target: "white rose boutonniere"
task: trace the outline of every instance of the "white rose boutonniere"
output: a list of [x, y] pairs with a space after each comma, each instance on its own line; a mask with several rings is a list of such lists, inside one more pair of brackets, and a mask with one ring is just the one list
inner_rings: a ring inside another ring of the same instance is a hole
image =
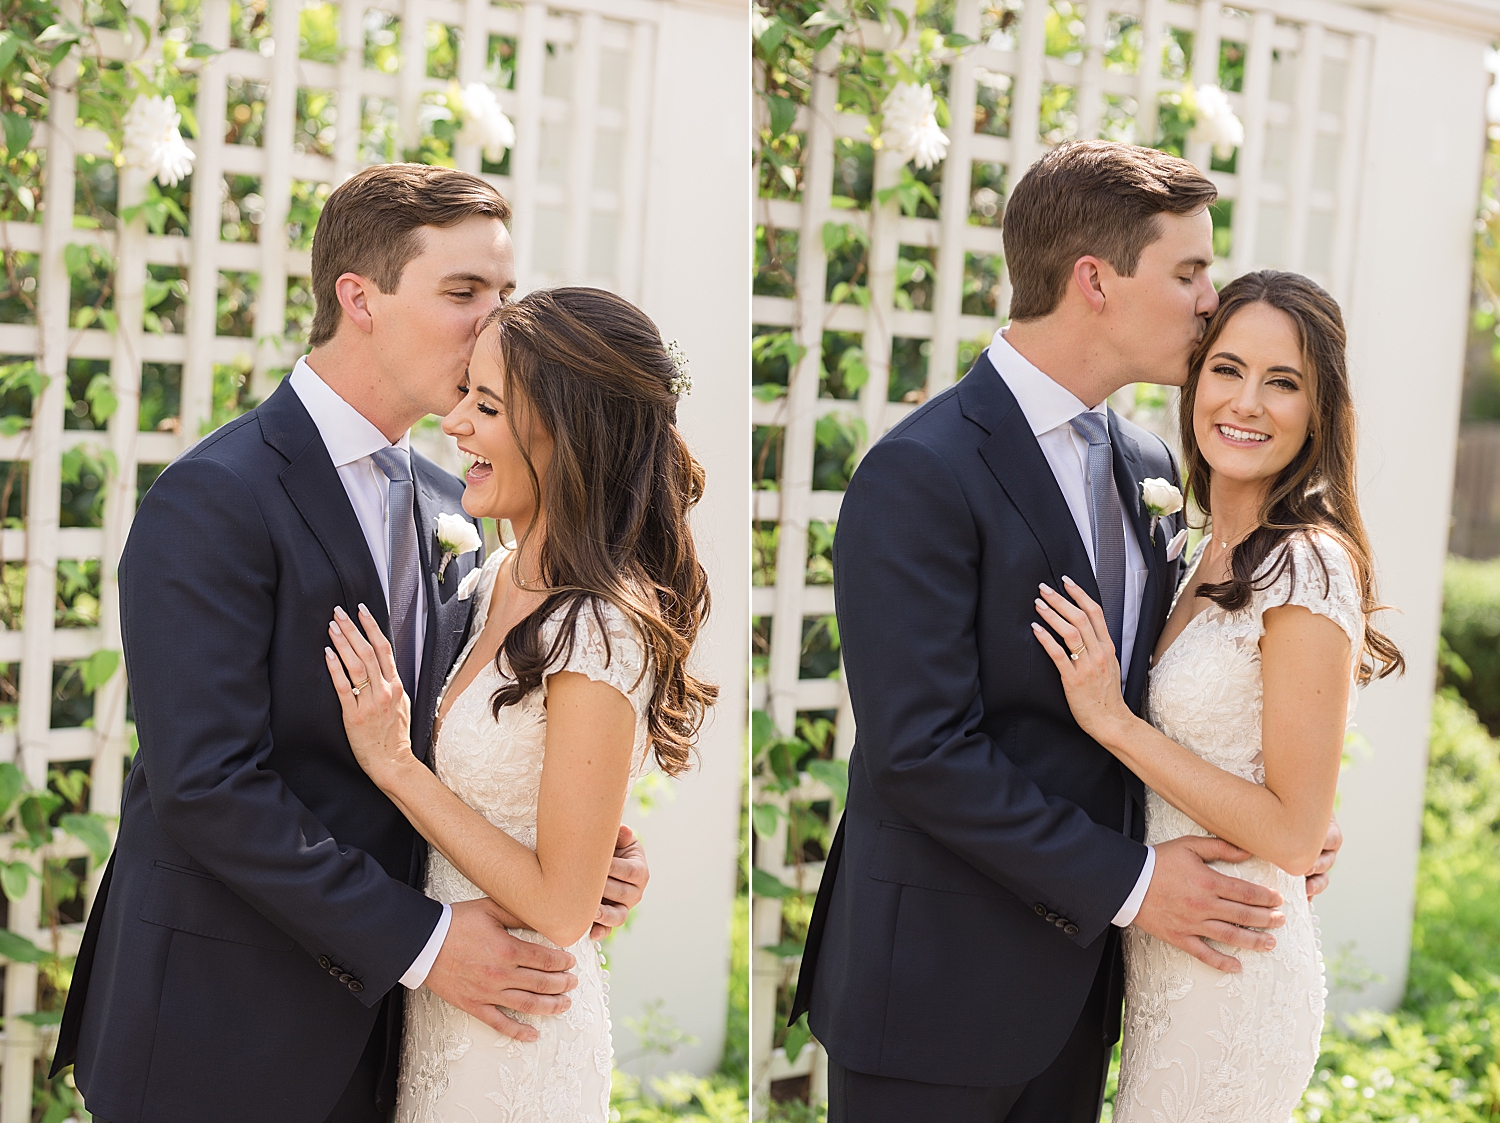
[[1152, 478], [1142, 481], [1141, 488], [1143, 504], [1152, 515], [1150, 527], [1152, 544], [1155, 542], [1155, 530], [1160, 518], [1174, 514], [1183, 509], [1184, 503], [1181, 491], [1169, 481], [1163, 478]]
[[440, 583], [444, 580], [446, 567], [456, 556], [476, 550], [482, 545], [482, 539], [472, 523], [463, 515], [456, 513], [444, 513], [436, 518], [436, 534], [442, 553], [437, 570], [437, 576]]

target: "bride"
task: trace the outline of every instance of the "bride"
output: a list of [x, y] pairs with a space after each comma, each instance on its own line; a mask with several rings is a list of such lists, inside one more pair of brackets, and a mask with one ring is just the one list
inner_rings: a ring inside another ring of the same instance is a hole
[[1285, 923], [1266, 952], [1214, 947], [1239, 959], [1239, 970], [1226, 975], [1132, 926], [1125, 934], [1126, 1015], [1115, 1123], [1286, 1123], [1317, 1062], [1326, 993], [1316, 927], [1304, 888], [1329, 822], [1355, 686], [1403, 669], [1401, 653], [1370, 621], [1376, 609], [1371, 553], [1357, 503], [1355, 421], [1345, 360], [1345, 331], [1337, 304], [1321, 287], [1294, 273], [1260, 272], [1230, 282], [1197, 349], [1181, 397], [1181, 442], [1188, 485], [1210, 522], [1156, 647], [1148, 693], [1149, 723], [1132, 715], [1121, 698], [1119, 669], [1100, 608], [1072, 583], [1065, 597], [1044, 585], [1037, 611], [1062, 642], [1036, 624], [1037, 637], [1059, 669], [1072, 711], [1081, 727], [1148, 784], [1147, 843], [1193, 834], [1220, 837], [1257, 856], [1220, 870], [1277, 889], [1285, 900]]
[[709, 607], [709, 591], [688, 526], [688, 512], [701, 496], [705, 477], [674, 424], [678, 397], [689, 384], [679, 358], [640, 310], [602, 289], [563, 288], [539, 291], [492, 313], [475, 348], [461, 402], [442, 422], [471, 460], [462, 505], [471, 516], [510, 520], [516, 549], [497, 551], [458, 594], [476, 596], [473, 632], [439, 699], [432, 772], [411, 752], [409, 706], [386, 638], [361, 605], [358, 626], [340, 609], [331, 627], [327, 661], [358, 762], [432, 845], [424, 891], [445, 904], [488, 896], [519, 920], [515, 935], [571, 951], [578, 983], [566, 1013], [539, 1018], [508, 1012], [530, 1027], [515, 1041], [422, 988], [407, 1003], [397, 1116], [400, 1123], [603, 1122], [609, 1115], [611, 1047], [603, 961], [589, 934], [599, 908], [628, 788], [650, 759], [671, 776], [689, 766], [695, 735], [718, 690], [687, 672], [686, 661]]

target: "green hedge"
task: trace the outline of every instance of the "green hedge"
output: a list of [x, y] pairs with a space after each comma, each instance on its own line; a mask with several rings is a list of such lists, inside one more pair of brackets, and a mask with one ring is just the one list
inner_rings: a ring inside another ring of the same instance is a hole
[[1455, 686], [1491, 732], [1500, 732], [1500, 559], [1482, 562], [1450, 557], [1445, 571], [1440, 660], [1440, 673], [1446, 684]]

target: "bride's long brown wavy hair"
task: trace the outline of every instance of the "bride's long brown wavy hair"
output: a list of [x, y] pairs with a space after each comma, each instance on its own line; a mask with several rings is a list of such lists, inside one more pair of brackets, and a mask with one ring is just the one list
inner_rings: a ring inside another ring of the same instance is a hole
[[1252, 588], [1270, 587], [1294, 564], [1288, 551], [1257, 580], [1256, 575], [1278, 546], [1292, 535], [1322, 530], [1341, 544], [1353, 562], [1365, 620], [1363, 649], [1359, 654], [1359, 683], [1405, 670], [1404, 658], [1395, 644], [1372, 624], [1373, 614], [1383, 609], [1376, 596], [1372, 553], [1358, 503], [1356, 475], [1357, 442], [1356, 421], [1346, 362], [1346, 333], [1338, 303], [1315, 282], [1295, 273], [1270, 270], [1245, 274], [1226, 285], [1219, 294], [1220, 303], [1190, 361], [1190, 373], [1181, 393], [1179, 419], [1184, 475], [1200, 509], [1209, 511], [1212, 476], [1196, 437], [1193, 422], [1196, 393], [1204, 367], [1227, 323], [1243, 308], [1260, 302], [1283, 312], [1292, 320], [1300, 342], [1311, 408], [1308, 435], [1302, 448], [1273, 481], [1259, 512], [1256, 528], [1232, 549], [1229, 580], [1200, 586], [1198, 593], [1228, 610], [1240, 610], [1250, 603]]
[[[710, 607], [710, 591], [689, 527], [688, 513], [704, 494], [705, 475], [676, 426], [675, 367], [653, 322], [630, 302], [601, 289], [568, 287], [540, 290], [498, 309], [489, 320], [496, 328], [507, 403], [519, 395], [555, 444], [544, 483], [539, 477], [510, 408], [505, 411], [527, 467], [544, 534], [537, 557], [546, 598], [538, 608], [510, 630], [495, 660], [510, 681], [491, 697], [495, 715], [539, 687], [545, 671], [570, 654], [578, 613], [591, 610], [604, 631], [599, 602], [611, 602], [634, 624], [655, 679], [648, 712], [648, 742], [662, 771], [677, 775], [691, 764], [696, 734], [719, 689], [691, 674], [685, 664]], [[560, 608], [564, 612], [556, 640], [544, 650], [540, 624]]]

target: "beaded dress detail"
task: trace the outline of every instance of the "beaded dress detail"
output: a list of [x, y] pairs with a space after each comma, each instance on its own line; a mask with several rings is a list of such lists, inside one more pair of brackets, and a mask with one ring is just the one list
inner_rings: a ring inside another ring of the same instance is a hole
[[[526, 1044], [507, 1037], [422, 988], [410, 994], [406, 1006], [397, 1114], [398, 1123], [603, 1123], [608, 1120], [612, 1059], [606, 973], [598, 946], [586, 936], [570, 948], [579, 982], [568, 1011], [557, 1016], [533, 1016], [506, 1010], [508, 1016], [535, 1026], [539, 1039]], [[492, 716], [490, 698], [503, 681], [491, 660], [453, 702], [443, 720], [432, 755], [436, 775], [467, 804], [516, 840], [535, 850], [539, 791], [543, 766], [548, 678], [524, 699]], [[588, 605], [577, 614], [572, 652], [548, 674], [568, 670], [615, 687], [630, 700], [635, 712], [632, 779], [642, 771], [647, 754], [646, 716], [654, 684], [650, 673], [642, 674], [645, 653], [633, 626], [612, 604], [598, 604], [602, 625]], [[435, 849], [430, 847], [425, 882], [425, 894], [448, 905], [485, 896]], [[477, 587], [472, 634], [446, 680], [450, 685], [481, 633], [504, 550], [488, 558]], [[562, 624], [561, 614], [542, 623], [541, 642], [549, 648]], [[519, 939], [555, 946], [531, 930], [511, 929]]]
[[[1241, 864], [1212, 863], [1218, 871], [1274, 888], [1283, 895], [1286, 921], [1271, 952], [1246, 951], [1211, 942], [1214, 948], [1241, 960], [1239, 974], [1220, 973], [1183, 951], [1132, 926], [1125, 929], [1126, 1001], [1121, 1071], [1114, 1120], [1121, 1123], [1287, 1123], [1312, 1074], [1318, 1056], [1326, 993], [1317, 924], [1306, 897], [1303, 879], [1255, 857]], [[1333, 620], [1349, 635], [1356, 663], [1364, 632], [1361, 599], [1350, 557], [1330, 536], [1291, 539], [1268, 558], [1257, 577], [1280, 573], [1242, 610], [1232, 613], [1212, 604], [1191, 620], [1152, 670], [1148, 692], [1149, 720], [1164, 734], [1217, 767], [1263, 786], [1261, 739], [1263, 688], [1260, 642], [1265, 610], [1294, 603]], [[1149, 790], [1146, 815], [1148, 844], [1209, 832]], [[1201, 547], [1178, 593], [1192, 586]], [[1353, 711], [1355, 696], [1352, 665], [1348, 713]]]

